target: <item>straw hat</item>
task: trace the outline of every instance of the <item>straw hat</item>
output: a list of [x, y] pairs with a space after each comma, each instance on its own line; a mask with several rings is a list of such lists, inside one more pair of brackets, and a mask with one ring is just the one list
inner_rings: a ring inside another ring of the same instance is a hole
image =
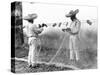
[[77, 14], [79, 11], [79, 9], [74, 10], [76, 11], [71, 10], [68, 14], [64, 15], [67, 17], [70, 17]]
[[37, 14], [33, 13], [34, 14], [28, 14], [28, 16], [26, 16], [22, 19], [27, 20], [32, 20], [37, 18], [38, 17]]

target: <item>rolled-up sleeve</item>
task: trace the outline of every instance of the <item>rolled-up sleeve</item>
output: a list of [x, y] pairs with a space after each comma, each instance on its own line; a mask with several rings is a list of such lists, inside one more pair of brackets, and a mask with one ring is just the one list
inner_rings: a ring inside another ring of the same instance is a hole
[[32, 30], [34, 33], [39, 34], [43, 31], [43, 28], [35, 27], [33, 27]]

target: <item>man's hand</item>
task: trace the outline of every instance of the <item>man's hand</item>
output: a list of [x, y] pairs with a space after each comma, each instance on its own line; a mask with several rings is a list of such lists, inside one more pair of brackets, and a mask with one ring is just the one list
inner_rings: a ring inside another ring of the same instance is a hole
[[66, 29], [67, 33], [68, 32], [72, 30], [69, 28]]
[[46, 23], [45, 25], [43, 22], [42, 27], [48, 27]]
[[65, 29], [62, 29], [63, 32], [67, 31], [65, 32], [71, 32], [71, 29], [69, 28]]
[[38, 26], [40, 29], [42, 27], [39, 23]]
[[65, 29], [62, 29], [63, 32], [65, 32]]

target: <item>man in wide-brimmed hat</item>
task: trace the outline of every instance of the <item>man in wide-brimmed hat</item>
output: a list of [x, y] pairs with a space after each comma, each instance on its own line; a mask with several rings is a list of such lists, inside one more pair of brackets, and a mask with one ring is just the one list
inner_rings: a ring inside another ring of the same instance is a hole
[[28, 21], [28, 25], [26, 26], [28, 39], [29, 50], [28, 57], [28, 62], [29, 66], [34, 66], [34, 65], [36, 62], [35, 57], [36, 51], [37, 47], [36, 49], [37, 45], [37, 41], [38, 35], [39, 34], [43, 31], [43, 28], [40, 28], [34, 24], [33, 24], [35, 19], [37, 18], [37, 14], [33, 13], [35, 14], [30, 14], [22, 19], [24, 19], [24, 20]]
[[80, 30], [81, 22], [76, 18], [76, 14], [80, 11], [77, 9], [75, 11], [71, 10], [68, 14], [65, 15], [66, 17], [71, 19], [72, 23], [71, 21], [70, 27], [65, 30], [70, 33], [69, 43], [70, 53], [70, 60], [73, 60], [75, 56], [76, 61], [77, 60], [79, 60], [79, 55], [77, 43], [78, 35]]

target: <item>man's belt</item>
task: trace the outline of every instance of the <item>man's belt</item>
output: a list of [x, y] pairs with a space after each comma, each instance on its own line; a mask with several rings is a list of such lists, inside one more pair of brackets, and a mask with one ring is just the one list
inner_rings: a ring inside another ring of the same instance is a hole
[[65, 31], [70, 33], [71, 35], [75, 35], [79, 33], [79, 31], [75, 32], [75, 33], [70, 30], [72, 29], [68, 28], [66, 29], [62, 29], [63, 32], [65, 32]]
[[37, 36], [28, 36], [28, 38], [35, 37]]
[[76, 33], [71, 32], [71, 35], [76, 35], [80, 32], [74, 32]]

